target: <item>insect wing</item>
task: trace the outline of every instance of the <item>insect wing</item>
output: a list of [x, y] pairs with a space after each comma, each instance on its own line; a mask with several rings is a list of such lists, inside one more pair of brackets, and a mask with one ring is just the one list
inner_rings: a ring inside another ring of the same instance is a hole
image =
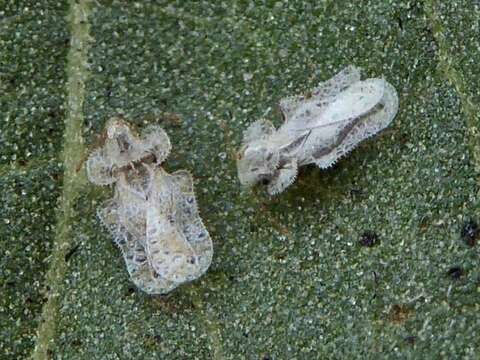
[[196, 272], [197, 261], [195, 253], [192, 247], [185, 238], [185, 236], [178, 230], [174, 212], [166, 207], [154, 206], [147, 208], [146, 219], [146, 248], [149, 261], [153, 269], [162, 277], [168, 280], [179, 283], [190, 281], [197, 277]]
[[180, 228], [186, 239], [194, 250], [197, 257], [198, 269], [198, 277], [207, 270], [211, 263], [213, 254], [213, 247], [211, 238], [200, 217], [194, 192], [194, 188], [192, 175], [187, 171], [181, 170], [172, 174], [170, 178], [175, 183], [179, 190], [177, 211], [176, 213]]
[[335, 98], [328, 106], [323, 113], [322, 117], [327, 124], [357, 118], [364, 115], [372, 110], [381, 100], [384, 94], [385, 85], [385, 81], [381, 79], [370, 79], [358, 82], [349, 87], [344, 91], [339, 94]]
[[332, 101], [332, 98], [349, 86], [359, 81], [360, 81], [360, 70], [353, 66], [348, 66], [330, 79], [319, 84], [316, 88], [304, 95], [293, 96], [285, 98], [280, 101], [280, 107], [284, 115], [285, 121], [287, 122], [295, 117], [294, 115], [298, 113], [301, 106], [310, 101], [314, 102], [316, 107], [322, 107], [328, 104]]
[[139, 289], [149, 294], [166, 294], [175, 288], [178, 284], [159, 275], [152, 267], [149, 262], [146, 250], [140, 241], [127, 241], [124, 246], [121, 247], [123, 256], [131, 279]]
[[91, 153], [86, 163], [86, 170], [89, 181], [95, 184], [100, 185], [108, 185], [113, 183], [117, 180], [111, 175], [111, 164], [107, 161], [103, 155], [102, 151], [97, 149]]
[[254, 122], [244, 131], [243, 136], [243, 144], [247, 144], [253, 141], [261, 139], [266, 138], [271, 135], [275, 132], [275, 128], [271, 122], [267, 120], [261, 119], [263, 120], [258, 120]]
[[357, 118], [351, 119], [356, 121], [346, 121], [347, 126], [340, 130], [338, 139], [339, 141], [332, 150], [323, 155], [317, 157], [314, 161], [320, 168], [328, 168], [340, 158], [344, 156], [362, 141], [376, 134], [389, 125], [395, 116], [398, 110], [398, 97], [396, 91], [390, 84], [383, 80], [375, 79], [371, 79], [375, 82], [382, 82], [383, 90], [382, 96], [377, 105], [372, 107], [370, 111], [366, 110], [375, 102], [372, 99], [369, 106], [359, 106], [357, 109]]

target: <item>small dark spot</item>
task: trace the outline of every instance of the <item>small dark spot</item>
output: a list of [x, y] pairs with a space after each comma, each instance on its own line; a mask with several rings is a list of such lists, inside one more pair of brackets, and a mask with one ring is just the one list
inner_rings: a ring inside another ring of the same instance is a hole
[[194, 202], [194, 198], [192, 197], [188, 197], [187, 199], [187, 203], [192, 204]]
[[401, 18], [402, 17], [397, 17], [396, 20], [397, 18], [397, 22], [400, 29], [403, 30], [403, 22]]
[[409, 135], [406, 133], [401, 133], [399, 137], [399, 138], [398, 142], [403, 145], [405, 145], [409, 140]]
[[198, 236], [198, 238], [203, 238], [205, 235], [204, 231], [203, 233], [202, 231]]
[[159, 278], [160, 276], [161, 275], [156, 272], [153, 273], [154, 278]]
[[416, 336], [408, 336], [404, 339], [406, 343], [413, 346], [414, 345], [415, 345], [417, 338]]
[[369, 231], [365, 231], [361, 236], [359, 242], [360, 245], [366, 247], [372, 247], [378, 245], [379, 243], [378, 235], [376, 233]]
[[355, 198], [360, 197], [364, 195], [364, 192], [360, 189], [356, 188], [352, 188], [350, 191], [350, 196], [351, 198]]
[[47, 116], [51, 118], [55, 118], [57, 116], [57, 112], [54, 110], [52, 109], [47, 112]]
[[133, 286], [129, 286], [127, 289], [127, 293], [130, 295], [134, 293], [135, 292], [135, 288]]
[[82, 344], [81, 340], [77, 339], [73, 339], [75, 340], [72, 340], [71, 344], [76, 347], [81, 346]]
[[79, 244], [76, 245], [68, 251], [65, 255], [65, 262], [68, 262], [70, 259], [75, 253], [78, 249], [79, 248]]
[[54, 354], [53, 350], [49, 349], [47, 349], [47, 357], [48, 359], [52, 359], [54, 358]]
[[160, 343], [162, 340], [161, 336], [157, 334], [153, 336], [153, 339], [158, 343]]
[[195, 264], [195, 259], [192, 255], [192, 257], [189, 257], [187, 261], [187, 262], [191, 264]]
[[33, 304], [33, 300], [29, 297], [28, 296], [25, 300], [25, 304]]
[[262, 360], [271, 360], [272, 359], [269, 354], [265, 354], [264, 356], [263, 354]]
[[463, 225], [461, 232], [461, 237], [463, 238], [467, 245], [472, 247], [475, 246], [477, 237], [479, 233], [479, 229], [477, 223], [472, 220], [469, 221]]
[[105, 94], [107, 98], [110, 98], [112, 94], [112, 88], [110, 83], [106, 88], [105, 90]]
[[270, 183], [270, 179], [265, 178], [261, 180], [261, 184], [265, 186], [268, 186]]
[[129, 139], [128, 138], [126, 134], [122, 134], [118, 136], [116, 140], [120, 151], [120, 153], [124, 153], [128, 151], [130, 147]]
[[462, 268], [458, 266], [454, 266], [447, 271], [447, 275], [453, 279], [456, 280], [460, 279], [465, 273], [463, 269]]
[[[155, 154], [151, 154], [149, 157], [151, 158], [151, 162], [155, 164], [157, 164], [158, 160], [157, 162], [157, 156]], [[148, 156], [147, 159], [144, 161], [147, 162], [148, 160]]]

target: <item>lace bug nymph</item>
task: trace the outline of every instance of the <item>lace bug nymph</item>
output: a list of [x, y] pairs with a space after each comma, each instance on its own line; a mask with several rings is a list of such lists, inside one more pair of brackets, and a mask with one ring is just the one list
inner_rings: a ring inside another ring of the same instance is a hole
[[171, 149], [170, 140], [164, 130], [157, 126], [151, 126], [145, 129], [139, 137], [126, 122], [116, 117], [107, 123], [104, 144], [90, 155], [86, 165], [87, 175], [91, 182], [98, 185], [115, 184], [115, 196], [106, 202], [98, 212], [98, 217], [111, 233], [122, 252], [130, 277], [137, 287], [149, 294], [165, 294], [182, 284], [196, 279], [206, 272], [211, 262], [213, 251], [211, 239], [199, 215], [194, 192], [193, 178], [189, 172], [182, 170], [169, 174], [159, 166], [166, 159]]

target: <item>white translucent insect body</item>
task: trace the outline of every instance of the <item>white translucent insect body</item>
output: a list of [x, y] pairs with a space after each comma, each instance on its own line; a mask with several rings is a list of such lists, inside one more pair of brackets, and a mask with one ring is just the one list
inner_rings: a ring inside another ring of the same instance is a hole
[[321, 168], [328, 168], [340, 158], [352, 150], [357, 144], [388, 126], [398, 112], [398, 99], [395, 89], [383, 79], [374, 78], [360, 81], [360, 70], [351, 66], [346, 68], [329, 80], [322, 83], [307, 95], [293, 97], [281, 100], [280, 105], [286, 122], [277, 130], [268, 120], [259, 120], [250, 125], [245, 132], [242, 146], [237, 155], [237, 166], [239, 179], [242, 185], [251, 186], [260, 182], [267, 184], [267, 191], [273, 195], [281, 192], [295, 181], [299, 166], [314, 163]]
[[100, 219], [114, 236], [115, 241], [122, 251], [130, 277], [137, 287], [150, 294], [165, 294], [182, 284], [196, 279], [208, 270], [213, 254], [212, 241], [200, 218], [196, 203], [192, 176], [187, 171], [181, 170], [169, 175], [159, 165], [168, 155], [171, 146], [167, 134], [160, 128], [155, 126], [146, 130], [141, 139], [133, 135], [128, 125], [121, 120], [113, 119], [107, 125], [107, 138], [104, 146], [92, 153], [87, 162], [87, 173], [91, 182], [102, 185], [115, 183], [115, 194], [98, 213]]

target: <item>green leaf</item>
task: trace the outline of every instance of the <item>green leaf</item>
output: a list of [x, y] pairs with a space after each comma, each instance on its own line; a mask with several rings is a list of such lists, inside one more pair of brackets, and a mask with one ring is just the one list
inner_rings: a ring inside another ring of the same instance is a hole
[[[1, 175], [0, 246], [2, 253], [0, 276], [0, 357], [14, 358], [115, 359], [197, 358], [202, 359], [403, 358], [474, 358], [480, 349], [478, 334], [479, 289], [478, 246], [468, 246], [461, 229], [471, 220], [480, 222], [478, 195], [480, 160], [479, 138], [479, 6], [472, 1], [284, 1], [73, 1], [68, 3], [5, 1], [0, 14], [0, 43]], [[174, 148], [165, 165], [168, 171], [186, 169], [193, 172], [201, 214], [213, 240], [215, 253], [212, 266], [202, 278], [163, 297], [143, 295], [130, 281], [120, 253], [97, 220], [94, 212], [113, 191], [86, 183], [82, 162], [97, 140], [108, 118], [120, 114], [139, 127], [158, 122], [168, 132]], [[270, 199], [259, 187], [250, 192], [240, 191], [234, 157], [247, 125], [263, 116], [278, 125], [282, 121], [277, 106], [280, 98], [306, 91], [350, 64], [362, 67], [366, 77], [384, 77], [399, 91], [400, 110], [391, 127], [363, 144], [327, 172], [312, 166], [302, 168], [295, 184], [279, 196]], [[377, 234], [373, 247], [361, 246], [363, 234]]]

